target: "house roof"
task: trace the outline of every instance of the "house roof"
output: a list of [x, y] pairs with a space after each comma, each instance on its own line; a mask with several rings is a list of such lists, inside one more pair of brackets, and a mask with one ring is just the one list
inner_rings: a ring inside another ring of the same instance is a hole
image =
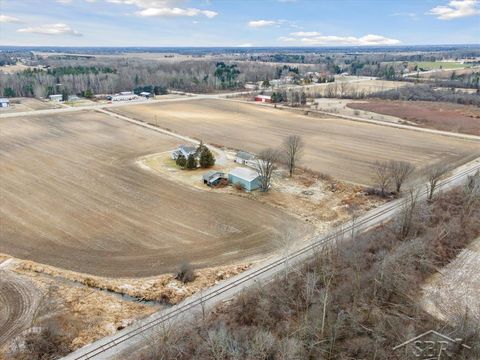
[[229, 174], [231, 175], [249, 182], [254, 180], [259, 177], [259, 175], [257, 171], [248, 168], [238, 167], [231, 170]]
[[210, 179], [211, 177], [217, 173], [217, 171], [211, 170], [203, 174], [203, 179], [206, 180]]
[[238, 157], [245, 160], [250, 160], [254, 159], [255, 156], [253, 154], [246, 152], [242, 151], [238, 151], [236, 157]]
[[271, 96], [265, 95], [257, 95], [256, 98], [265, 99], [271, 99]]
[[140, 95], [145, 96], [147, 96], [151, 94], [150, 92], [141, 92]]
[[179, 148], [179, 150], [184, 150], [182, 151], [188, 154], [196, 152], [196, 150], [197, 148], [193, 146], [180, 145]]
[[0, 103], [8, 103], [9, 101], [9, 99], [5, 98], [0, 98]]
[[220, 178], [225, 177], [225, 174], [221, 172], [213, 170], [211, 170], [203, 174], [203, 180], [208, 181], [214, 181]]

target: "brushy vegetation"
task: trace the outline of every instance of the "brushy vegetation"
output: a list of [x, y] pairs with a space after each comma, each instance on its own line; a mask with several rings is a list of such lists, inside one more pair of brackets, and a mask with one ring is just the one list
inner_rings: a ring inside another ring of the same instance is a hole
[[368, 95], [368, 97], [392, 100], [421, 101], [431, 101], [448, 102], [469, 105], [473, 105], [480, 106], [480, 94], [472, 94], [452, 91], [451, 89], [436, 90], [432, 86], [424, 85], [418, 85], [414, 86], [406, 86], [406, 87], [379, 92]]
[[[411, 216], [399, 215], [394, 221], [367, 233], [355, 236], [321, 253], [299, 269], [291, 269], [271, 283], [261, 285], [244, 293], [228, 305], [207, 316], [193, 326], [171, 328], [161, 333], [151, 344], [151, 351], [143, 355], [142, 360], [168, 359], [409, 359], [405, 352], [395, 352], [391, 348], [432, 328], [462, 339], [473, 348], [465, 351], [460, 347], [454, 349], [454, 359], [471, 359], [480, 357], [479, 324], [471, 323], [466, 316], [456, 324], [444, 324], [427, 314], [418, 303], [421, 283], [441, 266], [451, 261], [467, 243], [480, 235], [480, 205], [478, 195], [466, 188], [458, 188], [436, 197], [434, 202], [413, 202], [403, 211], [409, 211]], [[409, 232], [404, 231], [405, 225], [409, 226]]]

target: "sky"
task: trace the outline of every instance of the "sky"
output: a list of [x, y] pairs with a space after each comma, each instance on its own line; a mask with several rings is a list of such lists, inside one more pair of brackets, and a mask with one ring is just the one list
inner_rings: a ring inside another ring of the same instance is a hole
[[480, 44], [480, 0], [319, 0], [0, 0], [0, 45], [35, 46], [105, 46], [166, 47], [215, 46], [223, 47], [302, 46], [345, 46], [455, 44]]

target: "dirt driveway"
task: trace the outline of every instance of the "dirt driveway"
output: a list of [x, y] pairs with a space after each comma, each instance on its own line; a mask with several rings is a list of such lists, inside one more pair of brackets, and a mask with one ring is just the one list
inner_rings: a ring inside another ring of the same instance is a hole
[[3, 119], [0, 125], [0, 161], [1, 187], [0, 218], [2, 225], [0, 236], [0, 252], [75, 271], [111, 277], [135, 277], [155, 275], [176, 270], [182, 262], [189, 262], [198, 268], [222, 265], [255, 257], [262, 257], [278, 246], [277, 240], [281, 233], [290, 230], [298, 234], [298, 239], [310, 232], [312, 228], [280, 210], [256, 201], [227, 194], [199, 191], [165, 179], [138, 166], [135, 160], [142, 156], [174, 149], [179, 143], [177, 139], [99, 113], [85, 112], [23, 118]]

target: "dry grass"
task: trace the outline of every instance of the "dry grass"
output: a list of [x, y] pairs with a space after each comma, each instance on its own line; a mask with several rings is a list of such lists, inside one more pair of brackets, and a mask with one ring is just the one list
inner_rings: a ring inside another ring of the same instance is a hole
[[[476, 205], [470, 218], [465, 218], [466, 196], [461, 188], [438, 197], [434, 203], [420, 203], [411, 236], [399, 238], [396, 229], [401, 217], [386, 225], [357, 236], [353, 242], [343, 242], [328, 251], [318, 254], [314, 259], [298, 269], [292, 270], [269, 284], [262, 284], [246, 292], [230, 303], [219, 307], [206, 319], [196, 325], [171, 329], [168, 339], [159, 335], [157, 344], [151, 344], [157, 355], [145, 354], [144, 359], [172, 358], [179, 359], [241, 358], [258, 359], [371, 359], [405, 359], [406, 353], [393, 351], [393, 347], [416, 335], [432, 329], [463, 339], [473, 349], [450, 348], [456, 359], [471, 359], [480, 356], [480, 333], [478, 325], [464, 318], [452, 327], [438, 321], [422, 310], [418, 302], [421, 282], [436, 271], [434, 265], [450, 261], [464, 245], [480, 234], [480, 206]], [[451, 229], [447, 235], [438, 232], [445, 228]]]

